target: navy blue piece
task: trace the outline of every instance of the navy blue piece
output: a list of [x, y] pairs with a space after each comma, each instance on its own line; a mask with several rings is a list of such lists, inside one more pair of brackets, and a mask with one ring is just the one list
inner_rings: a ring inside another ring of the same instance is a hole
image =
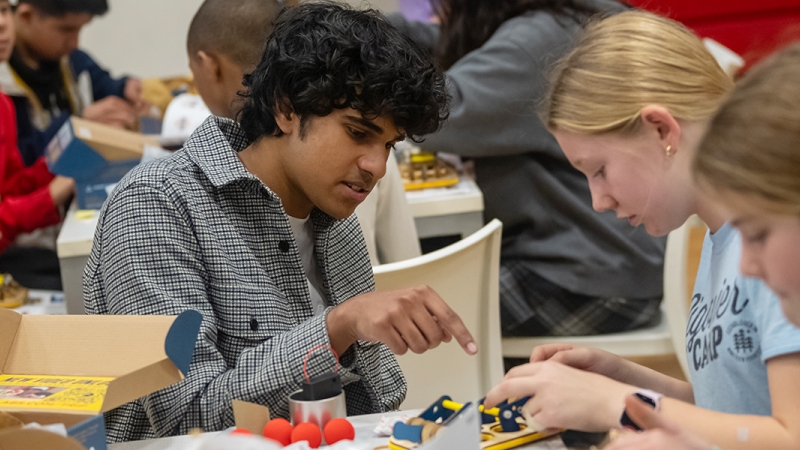
[[195, 346], [202, 321], [202, 316], [198, 311], [192, 310], [186, 310], [177, 317], [170, 328], [167, 335], [165, 343], [165, 352], [170, 359], [175, 365], [185, 376], [188, 374]]
[[393, 430], [393, 437], [398, 440], [404, 440], [416, 443], [421, 443], [422, 439], [422, 433], [423, 425], [409, 425], [402, 422], [399, 422], [394, 425]]

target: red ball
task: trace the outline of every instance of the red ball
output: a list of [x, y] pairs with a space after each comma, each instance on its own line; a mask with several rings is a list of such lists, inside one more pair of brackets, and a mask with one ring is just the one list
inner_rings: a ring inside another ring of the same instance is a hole
[[305, 423], [301, 423], [295, 426], [291, 434], [291, 443], [302, 441], [308, 441], [310, 448], [318, 448], [322, 441], [322, 434], [318, 426], [312, 423], [306, 422]]
[[246, 429], [242, 428], [236, 428], [230, 432], [231, 435], [248, 435], [252, 436], [254, 434], [253, 433]]
[[324, 428], [324, 435], [326, 443], [330, 445], [343, 440], [354, 440], [355, 436], [355, 432], [354, 428], [350, 422], [343, 418], [336, 418], [329, 421]]
[[263, 436], [268, 439], [274, 440], [284, 446], [288, 445], [292, 442], [291, 439], [293, 428], [288, 420], [281, 418], [277, 418], [268, 422], [263, 429]]

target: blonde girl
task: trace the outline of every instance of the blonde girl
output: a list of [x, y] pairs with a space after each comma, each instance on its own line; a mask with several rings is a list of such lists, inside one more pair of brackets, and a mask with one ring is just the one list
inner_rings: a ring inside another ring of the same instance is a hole
[[625, 408], [625, 398], [634, 393], [656, 405], [662, 417], [705, 441], [715, 443], [726, 449], [751, 448], [800, 448], [800, 388], [796, 382], [800, 372], [800, 331], [782, 317], [779, 301], [761, 281], [744, 277], [737, 268], [742, 246], [738, 233], [725, 219], [725, 212], [714, 200], [702, 194], [693, 181], [691, 165], [700, 142], [712, 118], [734, 86], [694, 34], [676, 22], [643, 12], [625, 12], [589, 26], [574, 50], [556, 68], [544, 118], [571, 163], [587, 176], [596, 211], [615, 210], [619, 218], [644, 227], [651, 235], [665, 235], [682, 224], [691, 214], [698, 214], [710, 228], [703, 249], [687, 331], [687, 352], [693, 384], [669, 377], [601, 351], [562, 344], [535, 348], [530, 364], [514, 369], [487, 397], [488, 404], [513, 396], [534, 395], [525, 408], [543, 425], [595, 431], [618, 427]]
[[[743, 239], [740, 269], [743, 274], [761, 279], [780, 296], [783, 314], [794, 324], [800, 326], [800, 83], [800, 44], [795, 44], [769, 59], [742, 79], [731, 96], [712, 121], [694, 160], [693, 171], [699, 186], [707, 191], [727, 209], [731, 223], [739, 229]], [[641, 425], [654, 430], [641, 434], [626, 436], [609, 446], [607, 450], [637, 450], [646, 449], [681, 450], [704, 450], [710, 446], [639, 404], [629, 403], [628, 409]]]

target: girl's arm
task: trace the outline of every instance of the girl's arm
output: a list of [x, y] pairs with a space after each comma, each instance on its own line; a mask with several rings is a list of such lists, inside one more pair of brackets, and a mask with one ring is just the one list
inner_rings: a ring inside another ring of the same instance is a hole
[[[552, 360], [516, 367], [509, 372], [503, 382], [491, 390], [485, 399], [485, 406], [490, 407], [507, 398], [533, 396], [524, 408], [542, 427], [569, 428], [587, 431], [605, 431], [618, 427], [626, 397], [635, 392], [638, 388], [603, 376], [563, 365]], [[674, 398], [662, 398], [661, 403], [661, 415], [696, 437], [728, 450], [750, 449], [793, 450], [800, 448], [800, 392], [800, 352], [772, 358], [766, 362], [772, 403], [772, 416], [735, 415], [706, 410]]]
[[767, 368], [772, 406], [772, 416], [759, 416], [724, 414], [706, 410], [671, 399], [663, 399], [662, 404], [662, 415], [693, 434], [726, 450], [749, 449], [768, 449], [775, 450], [800, 448], [800, 382], [800, 353], [794, 353], [773, 358], [767, 361]]
[[627, 360], [617, 355], [602, 350], [575, 346], [568, 344], [554, 344], [535, 347], [530, 358], [532, 363], [550, 360], [556, 362], [579, 369], [599, 374], [625, 384], [656, 391], [666, 396], [681, 400], [688, 403], [694, 403], [693, 389], [690, 383], [676, 379]]

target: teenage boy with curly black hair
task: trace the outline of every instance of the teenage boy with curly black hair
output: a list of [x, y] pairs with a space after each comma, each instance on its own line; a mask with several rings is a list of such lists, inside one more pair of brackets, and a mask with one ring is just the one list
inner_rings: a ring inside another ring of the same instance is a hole
[[[324, 2], [285, 8], [279, 15], [260, 62], [244, 83], [248, 90], [239, 123], [216, 117], [209, 118], [174, 156], [135, 168], [115, 189], [100, 214], [95, 242], [84, 277], [87, 312], [98, 314], [176, 314], [190, 308], [205, 315], [189, 375], [183, 382], [118, 408], [105, 416], [111, 442], [187, 433], [190, 429], [219, 430], [233, 425], [232, 398], [268, 405], [273, 416], [288, 416], [288, 395], [301, 387], [307, 353], [318, 346], [329, 346], [340, 355], [339, 372], [345, 385], [348, 415], [395, 410], [405, 397], [406, 385], [392, 353], [423, 352], [454, 337], [468, 354], [477, 352], [474, 340], [457, 315], [427, 286], [377, 294], [365, 243], [353, 211], [383, 175], [392, 144], [406, 137], [417, 138], [438, 129], [448, 113], [443, 76], [424, 52], [401, 35], [376, 11], [355, 11], [340, 4]], [[313, 377], [337, 368], [332, 352], [318, 351], [309, 356], [307, 376]]]

